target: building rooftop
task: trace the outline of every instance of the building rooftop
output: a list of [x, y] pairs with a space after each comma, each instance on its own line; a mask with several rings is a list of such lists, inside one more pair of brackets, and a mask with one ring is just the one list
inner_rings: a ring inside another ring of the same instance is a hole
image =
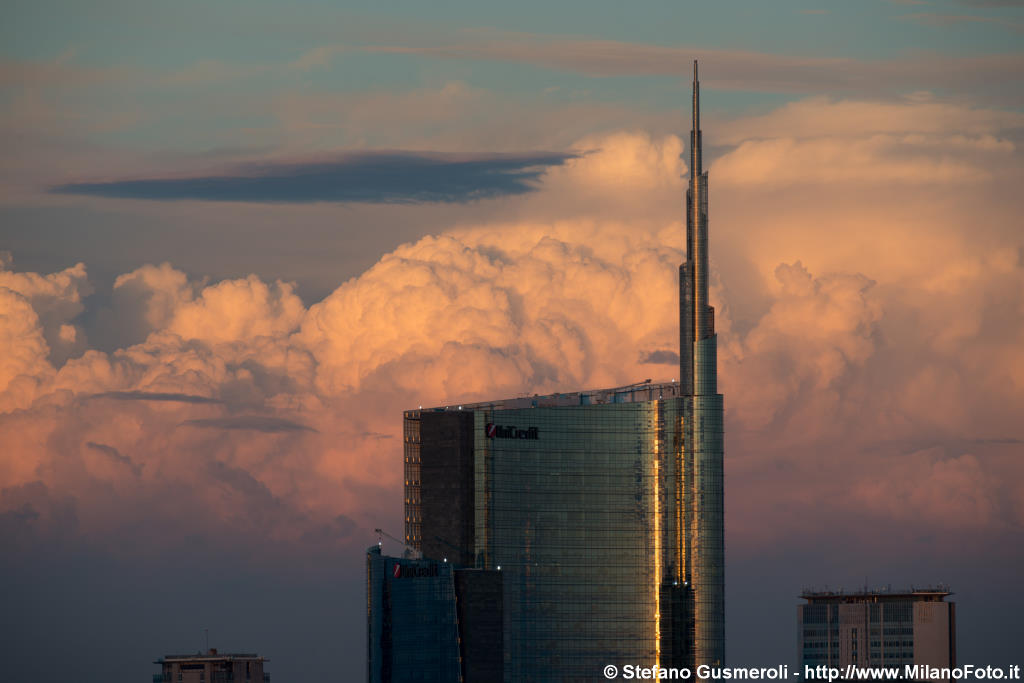
[[440, 412], [485, 409], [505, 410], [538, 407], [563, 407], [643, 402], [657, 399], [678, 397], [680, 393], [680, 384], [675, 381], [653, 383], [648, 379], [641, 382], [614, 388], [555, 393], [542, 395], [536, 394], [504, 399], [471, 403], [452, 404], [406, 411], [406, 416], [420, 412]]
[[875, 602], [910, 599], [924, 601], [941, 601], [946, 597], [953, 594], [949, 589], [949, 585], [939, 584], [932, 586], [913, 586], [895, 589], [891, 586], [872, 589], [866, 587], [855, 590], [847, 591], [842, 588], [836, 590], [808, 588], [801, 592], [800, 597], [811, 603], [836, 602], [848, 603], [859, 602]]
[[194, 654], [169, 654], [153, 662], [156, 664], [175, 661], [211, 661], [234, 660], [250, 660], [257, 659], [267, 663], [269, 660], [254, 653], [218, 653], [217, 649], [211, 648], [207, 653], [197, 652]]

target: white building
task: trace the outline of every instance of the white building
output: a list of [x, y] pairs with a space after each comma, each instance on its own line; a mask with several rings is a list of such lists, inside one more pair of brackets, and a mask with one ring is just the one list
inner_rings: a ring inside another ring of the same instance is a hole
[[800, 596], [808, 602], [797, 607], [798, 659], [800, 667], [824, 665], [836, 667], [900, 667], [901, 672], [906, 665], [929, 665], [939, 667], [952, 667], [956, 666], [955, 604], [944, 599], [952, 594], [945, 586], [893, 591], [889, 590], [854, 592], [806, 591]]

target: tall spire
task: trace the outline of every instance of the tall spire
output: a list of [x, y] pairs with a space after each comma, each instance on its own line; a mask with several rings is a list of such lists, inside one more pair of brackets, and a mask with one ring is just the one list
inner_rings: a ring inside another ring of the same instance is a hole
[[700, 130], [700, 99], [698, 69], [698, 62], [694, 59], [694, 70], [692, 92], [692, 131], [697, 133], [698, 137], [696, 147], [696, 158], [697, 164], [691, 171], [692, 175], [694, 172], [698, 177], [702, 170], [700, 164], [700, 142], [699, 138]]
[[702, 167], [702, 133], [700, 129], [700, 110], [698, 65], [695, 59], [692, 98], [692, 126], [690, 140], [690, 176], [686, 199], [686, 260], [680, 270], [680, 355], [682, 391], [691, 395], [716, 394], [717, 390], [714, 342], [700, 344], [714, 337], [714, 311], [709, 304], [708, 289], [708, 209], [707, 196], [708, 178]]
[[714, 310], [709, 301], [708, 174], [703, 170], [698, 68], [695, 60], [692, 97], [692, 127], [690, 139], [690, 174], [686, 197], [686, 260], [680, 267], [680, 393], [684, 397], [682, 462], [681, 466], [684, 490], [683, 541], [680, 577], [691, 590], [689, 619], [693, 629], [692, 659], [695, 664], [722, 665], [725, 654], [724, 628], [724, 512], [722, 492], [723, 484], [723, 398], [717, 388], [717, 337], [715, 333]]
[[693, 178], [699, 178], [702, 172], [700, 117], [700, 97], [698, 71], [698, 62], [694, 59], [694, 71], [692, 89], [692, 117], [691, 140], [691, 186]]

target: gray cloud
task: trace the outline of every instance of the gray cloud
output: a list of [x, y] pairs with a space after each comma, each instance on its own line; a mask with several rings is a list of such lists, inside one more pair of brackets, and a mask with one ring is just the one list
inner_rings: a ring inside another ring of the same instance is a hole
[[137, 477], [141, 475], [142, 465], [134, 462], [131, 458], [120, 453], [117, 448], [104, 444], [89, 441], [85, 443], [88, 448], [104, 454], [115, 462], [128, 466]]
[[272, 433], [303, 431], [317, 432], [314, 428], [287, 419], [267, 416], [245, 415], [232, 417], [185, 420], [181, 425], [194, 427], [237, 430], [251, 430]]
[[366, 529], [360, 529], [359, 525], [351, 518], [342, 514], [329, 521], [318, 525], [303, 534], [303, 542], [314, 543], [323, 547], [331, 547], [339, 542], [352, 536], [358, 531], [370, 531]]
[[213, 477], [237, 491], [254, 503], [264, 506], [279, 507], [282, 503], [265, 485], [245, 470], [230, 466], [218, 461], [211, 461], [209, 465], [209, 472]]
[[26, 528], [39, 519], [40, 515], [38, 511], [29, 503], [24, 503], [19, 507], [0, 513], [0, 532], [4, 537], [8, 537], [15, 528]]
[[639, 362], [645, 364], [659, 364], [670, 365], [668, 364], [678, 365], [680, 361], [678, 352], [666, 349], [660, 349], [641, 354]]
[[149, 200], [192, 200], [250, 202], [353, 202], [387, 204], [403, 204], [428, 202], [455, 203], [528, 193], [536, 190], [536, 182], [547, 167], [560, 165], [574, 155], [550, 152], [511, 154], [460, 155], [398, 151], [353, 153], [328, 162], [288, 163], [272, 162], [239, 166], [222, 175], [72, 183], [50, 188], [52, 193]]
[[1024, 7], [1024, 0], [959, 0], [960, 3], [970, 6], [991, 8], [1004, 7]]
[[189, 394], [169, 392], [123, 391], [111, 391], [91, 395], [89, 399], [103, 398], [117, 400], [161, 401], [203, 404], [220, 404], [224, 402], [218, 399]]
[[1019, 444], [1024, 443], [1024, 440], [1018, 438], [1008, 437], [1001, 437], [997, 438], [980, 438], [975, 440], [975, 442], [983, 444]]
[[1024, 32], [1024, 24], [995, 17], [968, 15], [955, 15], [927, 12], [907, 15], [903, 18], [919, 22], [927, 26], [944, 27], [953, 26], [963, 23], [981, 23], [997, 25], [1016, 32]]

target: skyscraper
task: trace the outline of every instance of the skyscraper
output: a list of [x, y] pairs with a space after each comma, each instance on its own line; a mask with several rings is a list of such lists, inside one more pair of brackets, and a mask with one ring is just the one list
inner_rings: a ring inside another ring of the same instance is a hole
[[456, 567], [451, 562], [407, 557], [384, 557], [378, 544], [367, 550], [367, 683], [405, 683], [426, 682], [467, 683], [500, 681], [502, 668], [501, 603], [501, 577], [499, 572]]
[[676, 667], [724, 663], [723, 440], [723, 398], [717, 393], [716, 338], [708, 291], [707, 173], [702, 172], [698, 79], [694, 65], [690, 187], [687, 193], [687, 258], [680, 268], [680, 381], [654, 384], [649, 381], [612, 389], [571, 392], [406, 411], [404, 417], [406, 542], [428, 558], [501, 573], [503, 676], [506, 681], [593, 681], [607, 664]]
[[615, 389], [525, 397], [405, 412], [406, 543], [430, 557], [501, 574], [503, 624], [504, 681], [591, 681], [600, 676], [604, 665], [684, 666], [694, 661], [691, 589], [680, 577], [684, 512], [682, 508], [681, 416], [686, 404], [677, 383], [644, 383]]
[[683, 462], [684, 544], [679, 578], [693, 587], [694, 654], [697, 664], [715, 664], [724, 661], [724, 497], [723, 493], [724, 417], [723, 397], [717, 390], [717, 338], [714, 321], [714, 309], [709, 305], [708, 284], [708, 175], [702, 168], [702, 140], [697, 62], [695, 60], [692, 96], [692, 126], [690, 138], [690, 176], [687, 198], [686, 260], [680, 267], [680, 383], [684, 401], [682, 458]]

